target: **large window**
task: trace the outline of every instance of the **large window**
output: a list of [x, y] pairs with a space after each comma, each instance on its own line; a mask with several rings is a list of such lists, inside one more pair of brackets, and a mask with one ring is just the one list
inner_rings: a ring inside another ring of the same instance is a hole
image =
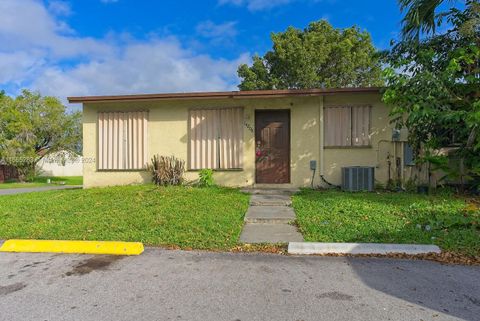
[[324, 110], [324, 123], [325, 145], [327, 147], [341, 147], [370, 146], [370, 132], [371, 110], [371, 106], [337, 106], [335, 107], [326, 107]]
[[102, 112], [98, 113], [98, 170], [139, 170], [145, 168], [147, 160], [147, 152], [146, 148], [147, 132], [148, 112], [144, 111], [137, 111], [133, 112]]
[[208, 168], [209, 169], [241, 169], [243, 166], [243, 108], [236, 108], [206, 109], [194, 109], [190, 110], [189, 147], [189, 169], [195, 170]]

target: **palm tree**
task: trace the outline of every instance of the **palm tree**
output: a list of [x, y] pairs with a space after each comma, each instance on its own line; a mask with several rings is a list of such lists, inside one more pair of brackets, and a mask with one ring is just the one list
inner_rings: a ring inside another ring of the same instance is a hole
[[[435, 33], [435, 29], [440, 21], [444, 13], [436, 13], [436, 11], [441, 4], [447, 0], [397, 0], [402, 12], [406, 12], [402, 20], [402, 34], [404, 38], [411, 39], [419, 39], [421, 33], [426, 34], [430, 34]], [[454, 0], [448, 0], [452, 4], [456, 2], [464, 2], [466, 7], [468, 10], [473, 9], [474, 5], [478, 10], [479, 0], [466, 0], [462, 1]], [[478, 24], [478, 21], [474, 22]]]
[[404, 38], [419, 39], [421, 33], [429, 34], [435, 32], [438, 16], [435, 11], [445, 0], [398, 0], [401, 11], [406, 13], [402, 21], [402, 34]]

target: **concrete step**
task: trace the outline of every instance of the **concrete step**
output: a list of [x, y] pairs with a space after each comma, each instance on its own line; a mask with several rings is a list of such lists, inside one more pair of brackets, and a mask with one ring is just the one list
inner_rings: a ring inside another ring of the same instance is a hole
[[292, 195], [300, 191], [298, 188], [268, 188], [270, 189], [262, 188], [245, 188], [240, 191], [254, 195], [256, 194], [265, 195]]
[[246, 223], [243, 228], [240, 238], [240, 243], [278, 243], [299, 242], [303, 242], [303, 237], [297, 230], [295, 226], [288, 224], [264, 224]]
[[250, 203], [251, 206], [290, 206], [291, 204], [291, 200], [290, 196], [286, 195], [271, 195], [259, 194], [255, 194], [251, 196]]
[[252, 223], [287, 223], [295, 220], [296, 216], [294, 211], [291, 207], [283, 206], [250, 206], [245, 216], [245, 222]]

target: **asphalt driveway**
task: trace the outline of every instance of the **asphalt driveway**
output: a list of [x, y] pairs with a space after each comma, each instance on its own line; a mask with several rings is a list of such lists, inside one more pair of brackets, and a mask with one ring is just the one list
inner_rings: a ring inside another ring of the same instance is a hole
[[37, 192], [47, 191], [54, 190], [78, 189], [80, 189], [83, 187], [80, 185], [68, 185], [66, 186], [50, 186], [40, 187], [20, 188], [4, 189], [0, 189], [0, 196], [5, 195], [10, 195], [26, 193]]
[[480, 267], [444, 265], [434, 262], [368, 258], [296, 257], [262, 254], [240, 254], [174, 251], [148, 249], [140, 257], [119, 257], [80, 255], [0, 253], [0, 320], [210, 320], [248, 321], [253, 320], [305, 320], [477, 320], [480, 313]]

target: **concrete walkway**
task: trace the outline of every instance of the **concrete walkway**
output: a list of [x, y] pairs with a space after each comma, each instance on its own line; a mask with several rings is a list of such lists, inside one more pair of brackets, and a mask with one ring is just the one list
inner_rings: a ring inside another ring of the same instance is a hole
[[283, 190], [255, 190], [255, 192], [249, 191], [253, 194], [250, 201], [250, 206], [245, 217], [245, 223], [240, 238], [240, 242], [245, 243], [278, 243], [299, 242], [303, 242], [303, 237], [292, 224], [296, 218], [295, 213], [291, 206], [291, 200], [290, 193]]
[[80, 189], [83, 187], [80, 185], [67, 185], [69, 186], [63, 185], [65, 186], [50, 186], [40, 187], [20, 188], [4, 189], [0, 189], [0, 196], [5, 195], [23, 194], [24, 193], [39, 192], [53, 190], [57, 190], [76, 189]]

